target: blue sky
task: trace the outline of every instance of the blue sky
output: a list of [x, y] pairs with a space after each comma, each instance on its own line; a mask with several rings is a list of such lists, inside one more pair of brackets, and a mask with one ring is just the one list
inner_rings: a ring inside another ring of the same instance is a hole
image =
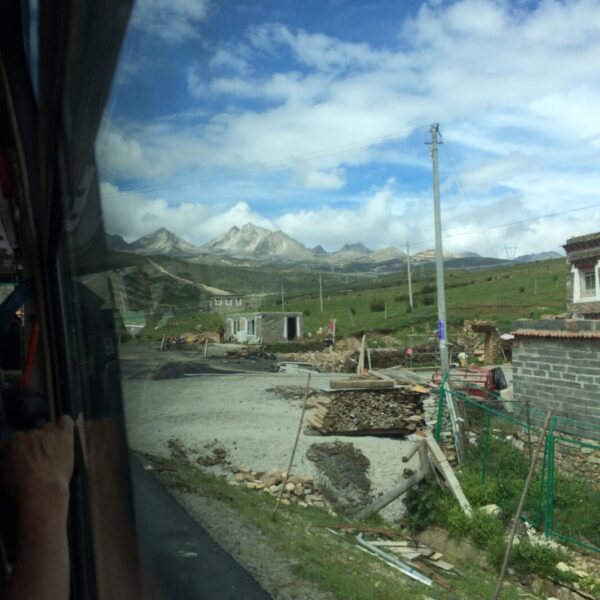
[[450, 252], [475, 251], [485, 255], [506, 256], [506, 246], [519, 254], [558, 249], [569, 236], [596, 231], [600, 220], [600, 1], [582, 0], [565, 3], [474, 0], [415, 2], [356, 1], [242, 2], [207, 0], [140, 0], [135, 8], [97, 146], [107, 229], [132, 240], [163, 226], [198, 245], [248, 221], [272, 229], [280, 229], [309, 246], [321, 244], [330, 251], [360, 240], [373, 249], [410, 242], [415, 251], [432, 246], [431, 164], [428, 146], [430, 123], [439, 122], [443, 140], [440, 157], [444, 249]]

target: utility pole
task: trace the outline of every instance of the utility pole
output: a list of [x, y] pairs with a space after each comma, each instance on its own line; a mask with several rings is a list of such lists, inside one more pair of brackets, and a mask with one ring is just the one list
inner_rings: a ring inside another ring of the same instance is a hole
[[439, 124], [435, 123], [431, 125], [431, 132], [432, 136], [430, 149], [433, 169], [433, 185], [434, 207], [435, 234], [436, 246], [436, 277], [438, 312], [438, 332], [440, 359], [442, 375], [445, 375], [449, 369], [449, 364], [447, 340], [447, 332], [443, 257], [440, 200], [438, 160], [438, 144]]
[[284, 296], [283, 279], [281, 279], [281, 300], [282, 312], [284, 312], [285, 311]]
[[320, 271], [319, 273], [319, 284], [320, 304], [320, 310], [322, 314], [323, 312], [323, 304], [322, 285], [322, 275]]
[[408, 240], [406, 244], [407, 268], [408, 286], [409, 300], [409, 304], [411, 311], [414, 309], [413, 303], [412, 289], [411, 272], [410, 255], [409, 244]]

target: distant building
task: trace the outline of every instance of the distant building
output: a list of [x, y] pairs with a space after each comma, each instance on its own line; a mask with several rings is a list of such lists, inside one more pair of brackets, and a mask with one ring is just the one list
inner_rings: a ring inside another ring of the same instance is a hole
[[292, 341], [303, 337], [303, 315], [299, 312], [248, 312], [228, 315], [226, 319], [227, 327], [226, 338], [231, 339], [244, 343], [274, 343]]
[[245, 296], [237, 294], [219, 294], [211, 297], [209, 306], [210, 310], [223, 314], [224, 313], [229, 313], [239, 311], [246, 308]]
[[599, 273], [600, 263], [600, 232], [569, 238], [563, 247], [566, 251], [567, 267], [567, 311], [577, 314], [589, 319], [600, 319], [600, 277]]

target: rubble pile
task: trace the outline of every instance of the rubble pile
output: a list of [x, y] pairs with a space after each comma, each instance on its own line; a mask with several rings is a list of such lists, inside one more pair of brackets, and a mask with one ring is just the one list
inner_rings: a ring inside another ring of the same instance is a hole
[[439, 344], [437, 340], [433, 340], [425, 344], [421, 344], [417, 346], [413, 346], [413, 355], [410, 361], [410, 366], [425, 366], [437, 363], [439, 354]]
[[[372, 369], [378, 369], [403, 365], [406, 361], [402, 350], [398, 348], [370, 348], [369, 350]], [[355, 360], [358, 362], [359, 353], [357, 351], [354, 356]], [[365, 357], [365, 364], [368, 364], [368, 359]]]
[[228, 350], [225, 353], [226, 356], [231, 357], [253, 359], [258, 359], [273, 360], [276, 356], [267, 352], [264, 345], [245, 345], [234, 349]]
[[395, 388], [386, 390], [370, 390], [344, 391], [332, 393], [327, 403], [320, 402], [316, 407], [314, 415], [308, 418], [309, 424], [322, 433], [330, 434], [335, 433], [358, 434], [363, 433], [389, 435], [406, 435], [425, 425], [423, 401], [426, 394], [405, 388]]
[[233, 467], [233, 477], [228, 481], [229, 485], [268, 493], [274, 496], [278, 496], [283, 488], [282, 501], [283, 505], [295, 502], [304, 507], [310, 506], [323, 508], [328, 506], [328, 503], [316, 487], [313, 479], [291, 474], [286, 478], [286, 473], [276, 469], [267, 472], [255, 471], [244, 467], [237, 466]]
[[302, 362], [309, 363], [315, 367], [319, 372], [336, 373], [355, 373], [358, 360], [358, 354], [350, 351], [330, 350], [318, 351], [278, 354], [276, 358], [280, 361], [291, 362]]

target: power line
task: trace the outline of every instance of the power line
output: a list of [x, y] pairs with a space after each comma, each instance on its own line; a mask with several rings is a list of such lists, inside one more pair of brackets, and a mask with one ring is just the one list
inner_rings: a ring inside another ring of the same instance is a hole
[[[600, 203], [595, 203], [593, 204], [561, 211], [535, 216], [530, 218], [513, 221], [495, 225], [489, 227], [484, 230], [485, 232], [515, 225], [523, 224], [540, 220], [547, 218], [551, 218], [575, 212], [579, 212], [590, 209], [600, 207]], [[442, 236], [446, 239], [471, 235], [481, 235], [482, 232], [478, 231], [472, 231], [468, 232], [462, 232], [459, 234], [449, 234]], [[422, 245], [431, 243], [435, 241], [435, 238], [416, 241], [410, 241], [411, 245]]]
[[455, 167], [449, 151], [446, 146], [446, 143], [442, 146], [447, 157], [451, 168], [456, 178], [460, 188], [469, 205], [470, 208], [484, 238], [493, 256], [497, 254], [485, 232], [485, 231], [477, 213], [476, 212], [469, 196], [466, 191], [464, 187], [461, 179]]
[[[402, 136], [396, 135], [388, 135], [363, 140], [343, 146], [331, 147], [322, 151], [292, 156], [285, 161], [263, 165], [235, 166], [235, 172], [251, 174], [256, 173], [268, 173], [288, 169], [313, 160], [351, 151], [379, 145], [386, 142], [397, 140]], [[200, 176], [185, 180], [174, 185], [168, 183], [136, 187], [132, 189], [120, 190], [127, 192], [153, 192], [166, 189], [178, 189], [195, 186], [200, 183], [230, 179], [230, 173], [219, 173], [210, 175]], [[227, 171], [233, 167], [216, 166]], [[99, 147], [105, 147], [104, 140], [102, 140]], [[105, 192], [102, 196], [110, 196], [111, 194]], [[102, 171], [102, 163], [99, 170]]]

